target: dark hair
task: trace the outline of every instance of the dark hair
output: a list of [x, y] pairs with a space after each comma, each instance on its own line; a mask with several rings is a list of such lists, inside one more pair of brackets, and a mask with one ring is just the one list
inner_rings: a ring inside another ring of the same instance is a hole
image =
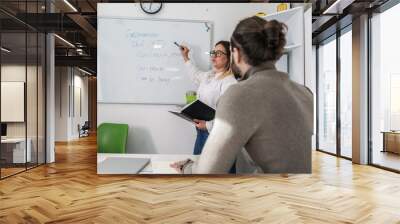
[[285, 36], [287, 31], [287, 27], [286, 25], [275, 20], [267, 21], [257, 16], [252, 16], [254, 17], [247, 18], [239, 22], [232, 35], [231, 40], [232, 48], [238, 48], [243, 53], [244, 59], [249, 65], [256, 66], [266, 61], [276, 61], [282, 56], [286, 40]]
[[215, 45], [215, 46], [220, 45], [222, 45], [226, 53], [226, 54], [228, 61], [225, 67], [227, 71], [228, 70], [230, 69], [231, 58], [230, 43], [231, 42], [222, 40], [218, 42]]

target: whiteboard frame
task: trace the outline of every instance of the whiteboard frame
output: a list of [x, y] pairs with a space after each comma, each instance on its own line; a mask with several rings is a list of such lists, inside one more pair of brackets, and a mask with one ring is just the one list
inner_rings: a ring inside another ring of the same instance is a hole
[[[195, 20], [173, 19], [161, 19], [155, 18], [135, 17], [135, 18], [123, 16], [119, 17], [120, 16], [98, 16], [97, 19], [97, 23], [99, 19], [121, 19], [134, 20], [138, 20], [143, 21], [141, 20], [152, 21], [158, 21], [179, 22], [185, 22], [200, 23], [211, 24], [210, 31], [210, 45], [209, 47], [210, 51], [213, 47], [214, 43], [214, 25], [213, 21], [205, 20]], [[147, 103], [143, 102], [121, 101], [113, 101], [101, 100], [97, 99], [97, 103], [104, 104], [125, 104], [146, 105], [166, 105], [181, 106], [184, 104], [172, 103]], [[211, 69], [211, 62], [208, 67], [210, 67], [207, 69]], [[97, 43], [98, 48], [99, 46], [99, 42], [98, 41]], [[97, 42], [99, 39], [100, 38], [97, 38]], [[99, 26], [98, 28], [98, 33], [99, 31]], [[96, 61], [99, 63], [99, 60]], [[98, 56], [99, 58], [99, 53]]]

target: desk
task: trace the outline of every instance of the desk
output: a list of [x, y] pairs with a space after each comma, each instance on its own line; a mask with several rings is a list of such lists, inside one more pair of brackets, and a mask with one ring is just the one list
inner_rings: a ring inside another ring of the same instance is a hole
[[[175, 154], [122, 154], [102, 153], [97, 153], [97, 167], [101, 166], [101, 162], [110, 157], [135, 158], [150, 158], [150, 163], [138, 174], [178, 174], [174, 169], [169, 167], [169, 163], [170, 164], [177, 161], [184, 160], [189, 158], [196, 161], [198, 157], [198, 155]], [[101, 175], [102, 173], [97, 172]], [[117, 166], [119, 164], [114, 164]]]
[[390, 132], [380, 132], [383, 133], [383, 151], [381, 152], [390, 152], [400, 154], [400, 132], [388, 131]]
[[[24, 139], [26, 138], [8, 138], [4, 139], [1, 139], [1, 144], [5, 146], [1, 146], [6, 148], [2, 148], [2, 157], [4, 152], [10, 151], [12, 155], [12, 162], [11, 159], [11, 155], [9, 159], [6, 158], [6, 161], [10, 163], [25, 163], [25, 158], [27, 158], [27, 162], [31, 162], [31, 145], [32, 143], [30, 138]], [[28, 144], [27, 143], [26, 152], [25, 149], [25, 141], [26, 139]], [[10, 145], [14, 147], [10, 149], [8, 146]]]

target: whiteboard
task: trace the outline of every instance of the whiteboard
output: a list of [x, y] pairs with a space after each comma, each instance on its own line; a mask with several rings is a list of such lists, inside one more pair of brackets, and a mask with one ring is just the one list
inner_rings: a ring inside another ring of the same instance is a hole
[[190, 80], [179, 49], [173, 42], [188, 45], [191, 50], [191, 59], [200, 69], [205, 71], [210, 69], [209, 52], [211, 48], [212, 39], [212, 23], [207, 21], [161, 20], [155, 20], [132, 18], [98, 17], [98, 24], [98, 99], [98, 103], [135, 103], [158, 104], [185, 104], [185, 93], [190, 90], [196, 90], [194, 83]]
[[23, 82], [1, 82], [1, 122], [24, 122], [24, 115], [25, 83]]

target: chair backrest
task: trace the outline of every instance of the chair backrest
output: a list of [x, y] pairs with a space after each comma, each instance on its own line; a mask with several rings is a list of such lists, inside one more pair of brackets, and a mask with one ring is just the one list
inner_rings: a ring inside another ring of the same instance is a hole
[[89, 121], [85, 121], [85, 122], [81, 128], [81, 129], [86, 130], [90, 129], [90, 125]]
[[99, 125], [97, 132], [97, 151], [100, 153], [125, 153], [126, 151], [126, 145], [128, 133], [129, 128], [127, 124], [104, 123], [103, 123]]

